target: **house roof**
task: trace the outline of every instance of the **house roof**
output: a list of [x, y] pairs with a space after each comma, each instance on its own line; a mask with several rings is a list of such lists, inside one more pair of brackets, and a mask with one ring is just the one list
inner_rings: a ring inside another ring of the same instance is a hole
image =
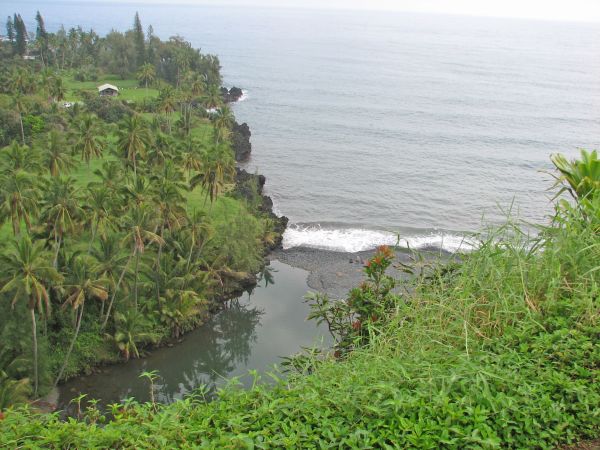
[[109, 84], [104, 84], [98, 87], [98, 91], [101, 92], [105, 90], [110, 89], [117, 91], [119, 91], [119, 90], [116, 86]]

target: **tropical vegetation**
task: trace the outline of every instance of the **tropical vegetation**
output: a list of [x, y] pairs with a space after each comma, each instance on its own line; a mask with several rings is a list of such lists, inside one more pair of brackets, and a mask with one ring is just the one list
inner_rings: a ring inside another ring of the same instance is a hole
[[[236, 163], [230, 137], [235, 118], [221, 97], [204, 96], [209, 92], [221, 92], [218, 58], [200, 53], [179, 37], [163, 42], [149, 31], [144, 34], [137, 14], [133, 29], [124, 33], [114, 31], [103, 37], [80, 28], [47, 32], [42, 16], [38, 13], [36, 39], [28, 41], [24, 22], [17, 13], [7, 21], [7, 39], [0, 46], [0, 224], [0, 410], [29, 398], [37, 399], [55, 385], [98, 364], [140, 357], [150, 345], [158, 345], [198, 326], [228, 297], [251, 283], [263, 264], [264, 249], [272, 244], [273, 222], [256, 205], [257, 195], [241, 196], [236, 188]], [[72, 94], [74, 84], [106, 77], [113, 79], [139, 79], [139, 99], [101, 98], [95, 88]], [[76, 95], [76, 102], [64, 102], [66, 95]], [[218, 110], [216, 114], [206, 113], [207, 105]], [[161, 93], [157, 97], [148, 91], [150, 87]]]
[[[237, 273], [253, 261], [250, 241], [231, 237], [240, 223], [226, 232], [209, 226], [210, 217], [219, 217], [218, 205], [240, 205], [227, 195], [231, 164], [226, 152], [228, 111], [221, 111], [207, 142], [211, 149], [192, 156], [195, 147], [167, 117], [178, 109], [164, 107], [155, 109], [149, 142], [131, 118], [113, 122], [97, 119], [106, 131], [101, 156], [90, 154], [89, 166], [81, 152], [71, 151], [55, 165], [35, 156], [40, 144], [20, 142], [18, 126], [13, 143], [2, 152], [2, 207], [9, 244], [3, 248], [2, 313], [3, 323], [1, 341], [10, 343], [0, 350], [0, 444], [10, 448], [457, 448], [559, 448], [600, 436], [600, 163], [597, 152], [582, 152], [578, 161], [552, 155], [557, 185], [554, 211], [547, 224], [532, 228], [510, 217], [505, 225], [473, 237], [479, 243], [473, 251], [433, 261], [411, 251], [412, 264], [395, 261], [396, 248], [380, 247], [364, 267], [365, 281], [340, 301], [317, 293], [309, 298], [312, 318], [326, 324], [335, 340], [332, 349], [311, 349], [285, 360], [286, 375], [273, 373], [269, 384], [256, 379], [251, 389], [238, 389], [234, 380], [214, 394], [201, 387], [185, 399], [169, 405], [129, 401], [101, 410], [95, 401], [77, 398], [77, 416], [64, 421], [59, 413], [40, 414], [29, 405], [10, 406], [44, 384], [64, 360], [84, 361], [90, 355], [78, 345], [95, 343], [95, 353], [119, 350], [125, 359], [141, 354], [140, 343], [157, 341], [168, 332], [176, 335], [198, 320], [197, 311]], [[260, 218], [248, 215], [243, 228], [255, 240], [269, 240]], [[173, 73], [172, 90], [184, 90], [188, 79], [183, 66]], [[153, 394], [157, 373], [143, 373]], [[65, 125], [72, 122], [82, 112], [64, 114]], [[408, 280], [393, 275], [392, 268], [410, 275]], [[169, 91], [160, 102], [168, 105]], [[39, 142], [52, 143], [52, 135]], [[48, 348], [61, 357], [52, 358]]]
[[[310, 300], [313, 318], [327, 322], [336, 342], [331, 351], [312, 350], [287, 359], [287, 379], [272, 373], [275, 383], [261, 383], [258, 377], [250, 390], [237, 389], [234, 381], [218, 391], [216, 398], [201, 388], [185, 399], [169, 405], [129, 402], [111, 405], [109, 411], [101, 411], [94, 402], [78, 399], [78, 418], [63, 422], [58, 414], [40, 415], [26, 408], [8, 410], [0, 424], [3, 442], [9, 446], [156, 448], [457, 448], [555, 448], [600, 436], [600, 287], [600, 190], [577, 187], [597, 184], [597, 154], [584, 152], [581, 160], [570, 162], [556, 155], [558, 183], [565, 189], [572, 189], [577, 200], [558, 202], [551, 222], [532, 236], [515, 221], [481, 235], [477, 250], [433, 263], [415, 253], [411, 264], [395, 263], [393, 249], [381, 246], [365, 267], [365, 283], [350, 292], [346, 300], [333, 301], [318, 294]], [[409, 282], [396, 280], [386, 271], [392, 265], [413, 275]], [[147, 373], [151, 390], [158, 373]]]

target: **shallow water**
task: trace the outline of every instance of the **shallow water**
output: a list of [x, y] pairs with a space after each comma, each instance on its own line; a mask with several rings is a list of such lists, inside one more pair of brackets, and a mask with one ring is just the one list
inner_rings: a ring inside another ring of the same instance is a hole
[[62, 409], [68, 407], [69, 401], [81, 393], [86, 393], [89, 399], [98, 399], [105, 405], [133, 397], [142, 402], [149, 400], [148, 382], [139, 377], [142, 372], [155, 370], [159, 372], [160, 378], [157, 383], [157, 401], [168, 403], [181, 398], [204, 384], [209, 389], [222, 384], [228, 378], [239, 376], [242, 384], [247, 387], [253, 380], [247, 373], [251, 370], [256, 370], [264, 375], [282, 362], [281, 357], [297, 353], [301, 348], [328, 343], [324, 328], [305, 320], [309, 312], [308, 305], [303, 301], [308, 289], [306, 282], [307, 272], [273, 260], [271, 264], [273, 283], [266, 286], [264, 281], [251, 293], [229, 303], [227, 307], [199, 329], [186, 335], [181, 343], [171, 348], [162, 348], [152, 352], [148, 357], [123, 364], [103, 368], [100, 373], [78, 378], [59, 387], [58, 407]]
[[135, 10], [163, 39], [179, 33], [196, 46], [220, 56], [226, 85], [238, 85], [247, 91], [247, 99], [235, 106], [236, 117], [252, 126], [254, 152], [248, 167], [266, 175], [268, 192], [274, 199], [276, 208], [291, 219], [291, 231], [286, 237], [286, 246], [304, 245], [341, 250], [362, 250], [395, 238], [386, 231], [397, 231], [414, 247], [436, 244], [454, 250], [461, 240], [455, 235], [480, 229], [483, 221], [502, 222], [510, 205], [526, 220], [543, 223], [551, 210], [551, 177], [539, 171], [549, 169], [549, 154], [556, 151], [576, 156], [578, 148], [600, 148], [600, 25], [387, 12], [316, 11], [292, 9], [134, 3], [20, 0], [0, 2], [0, 17], [19, 11], [31, 22], [39, 8], [49, 28], [81, 24], [101, 32], [131, 27]]

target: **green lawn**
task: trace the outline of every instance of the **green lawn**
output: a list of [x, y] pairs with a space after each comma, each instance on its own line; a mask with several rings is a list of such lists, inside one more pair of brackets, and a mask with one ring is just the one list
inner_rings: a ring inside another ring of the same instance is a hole
[[138, 81], [134, 79], [123, 79], [116, 75], [107, 75], [101, 77], [96, 81], [88, 81], [82, 82], [74, 80], [72, 76], [65, 77], [64, 82], [67, 93], [65, 99], [67, 101], [77, 101], [82, 100], [78, 91], [87, 91], [93, 93], [97, 93], [97, 88], [103, 84], [111, 84], [119, 88], [119, 99], [127, 101], [132, 101], [136, 102], [144, 100], [146, 98], [156, 98], [159, 93], [157, 89], [140, 87]]

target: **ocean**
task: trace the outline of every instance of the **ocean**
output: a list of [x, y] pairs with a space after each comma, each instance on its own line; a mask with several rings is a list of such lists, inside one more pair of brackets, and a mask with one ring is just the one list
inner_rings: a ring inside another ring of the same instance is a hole
[[242, 87], [247, 95], [234, 108], [238, 120], [248, 122], [252, 130], [253, 154], [246, 167], [267, 176], [267, 193], [272, 196], [277, 212], [291, 218], [284, 240], [285, 247], [305, 246], [342, 251], [359, 251], [398, 240], [413, 247], [437, 245], [452, 251], [465, 246], [463, 236], [506, 221], [509, 214], [531, 224], [546, 222], [553, 211], [549, 155], [557, 151], [574, 158], [580, 149], [600, 148], [600, 24], [551, 22], [405, 13], [176, 5], [75, 1], [1, 1], [0, 17], [19, 11], [32, 29], [35, 12], [39, 8], [49, 29], [79, 25], [104, 34], [112, 28], [123, 30], [130, 27], [137, 10], [145, 27], [150, 24], [161, 38], [180, 34], [198, 48], [219, 55], [226, 85]]

